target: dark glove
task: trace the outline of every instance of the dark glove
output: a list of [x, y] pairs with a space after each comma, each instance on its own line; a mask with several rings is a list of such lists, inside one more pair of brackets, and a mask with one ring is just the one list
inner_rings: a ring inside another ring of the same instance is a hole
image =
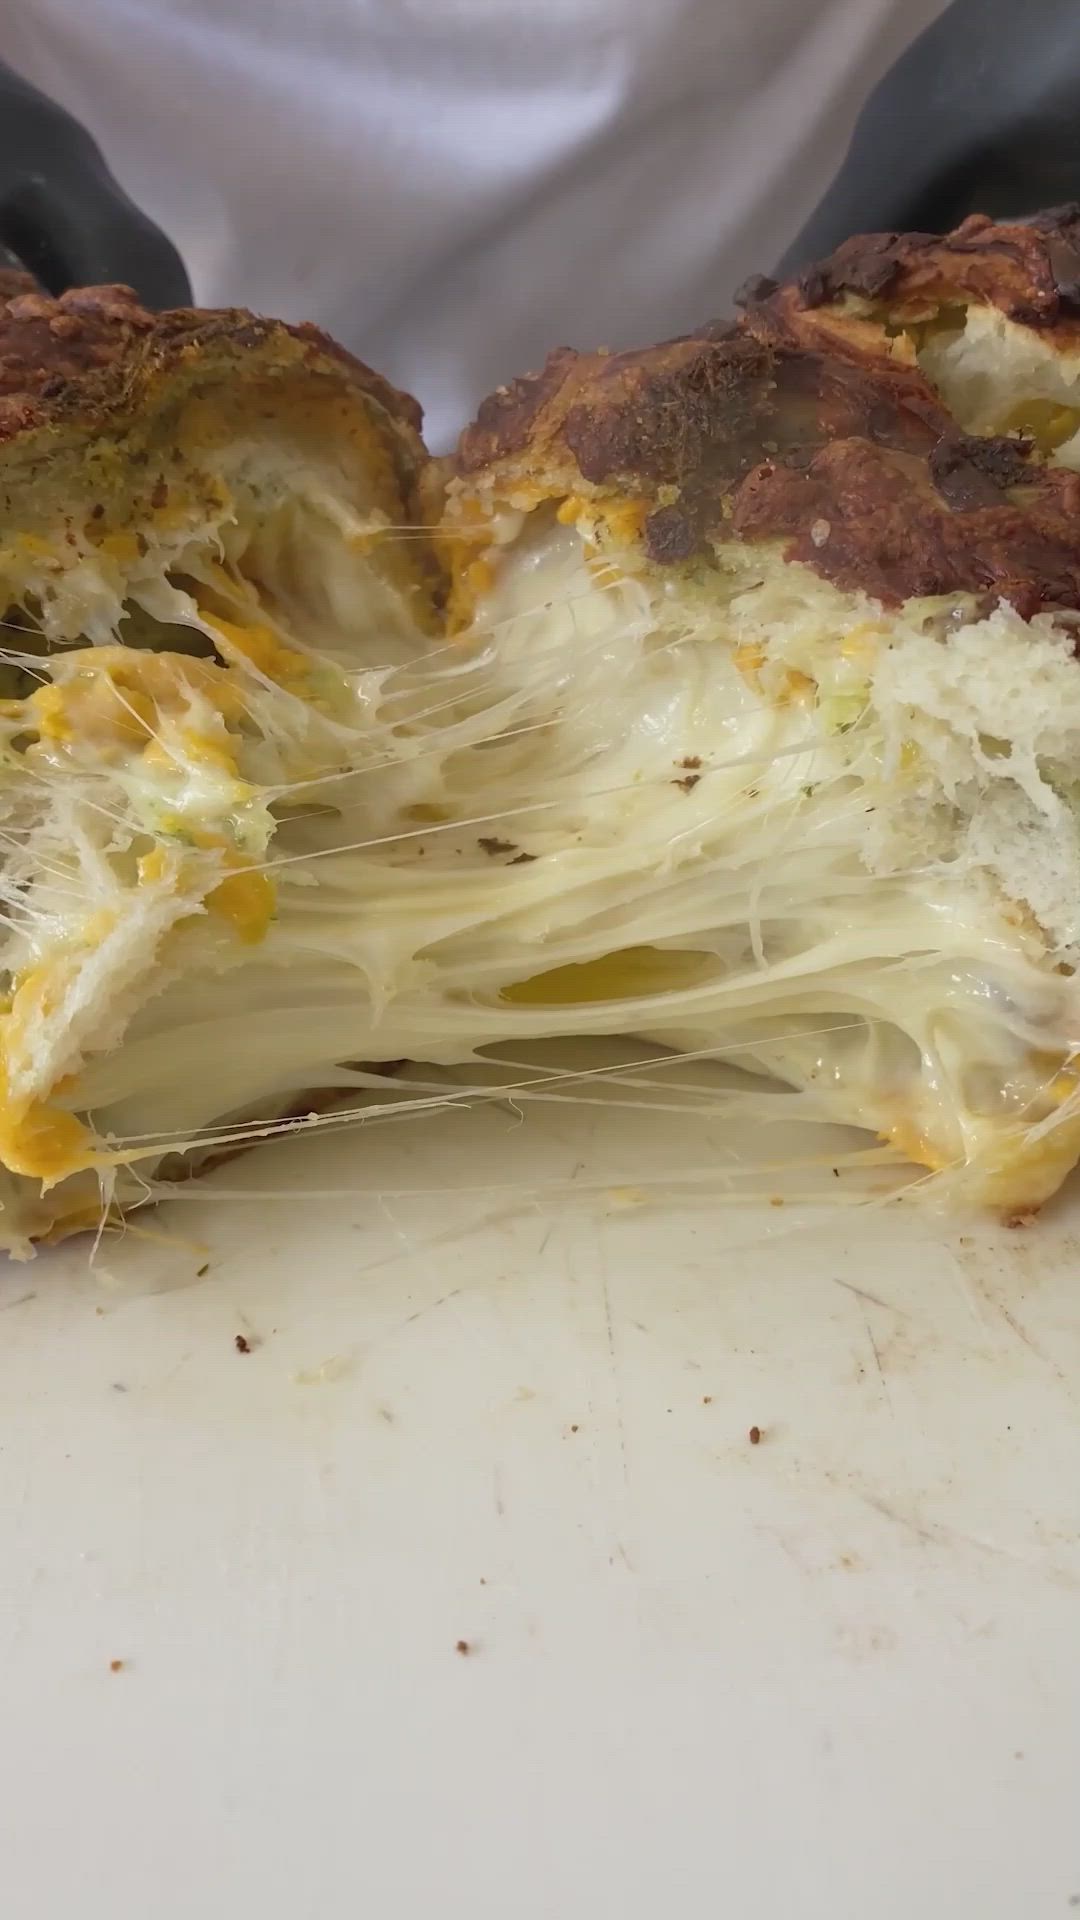
[[827, 254], [852, 234], [877, 231], [945, 232], [975, 211], [1006, 220], [1080, 198], [1080, 5], [1077, 0], [954, 0], [941, 17], [915, 41], [872, 94], [859, 119], [849, 152], [837, 179], [779, 265], [784, 274]]
[[0, 65], [0, 267], [22, 267], [54, 295], [72, 286], [117, 283], [130, 285], [149, 309], [191, 305], [191, 289], [182, 261], [172, 244], [123, 193], [90, 136], [71, 116], [4, 66]]

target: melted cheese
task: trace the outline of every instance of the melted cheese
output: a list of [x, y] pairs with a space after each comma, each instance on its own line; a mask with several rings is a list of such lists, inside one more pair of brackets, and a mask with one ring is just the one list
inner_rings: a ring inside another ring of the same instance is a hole
[[[276, 1110], [306, 1084], [341, 1084], [341, 1061], [403, 1057], [456, 1063], [485, 1048], [562, 1035], [640, 1034], [665, 1047], [697, 1049], [796, 1090], [813, 1113], [859, 1124], [997, 1205], [1038, 1203], [1080, 1146], [1071, 1062], [1080, 1025], [1072, 977], [1054, 970], [1038, 917], [935, 871], [922, 839], [892, 863], [881, 852], [884, 829], [933, 786], [935, 739], [899, 697], [891, 732], [875, 706], [875, 677], [914, 639], [902, 617], [846, 602], [793, 567], [739, 575], [736, 561], [701, 593], [648, 586], [618, 550], [638, 511], [575, 498], [535, 528], [482, 518], [460, 545], [459, 587], [471, 624], [454, 649], [384, 648], [377, 607], [355, 601], [348, 669], [284, 623], [306, 568], [339, 644], [350, 575], [304, 546], [268, 610], [238, 567], [201, 559], [150, 608], [211, 638], [218, 661], [104, 645], [51, 661], [52, 684], [0, 710], [20, 816], [9, 869], [29, 911], [7, 943], [13, 994], [1, 1028], [0, 1159], [35, 1182], [145, 1160], [228, 1115]], [[983, 776], [982, 733], [971, 728], [981, 759], [964, 761], [953, 788]], [[73, 1219], [90, 1204], [82, 1189], [66, 1198]], [[361, 540], [348, 517], [337, 555]], [[93, 1115], [102, 1147], [68, 1106]], [[933, 725], [951, 724], [944, 696]]]
[[264, 940], [273, 916], [276, 896], [273, 882], [268, 874], [252, 871], [242, 871], [230, 875], [206, 894], [206, 905], [209, 911], [228, 921], [243, 944], [254, 945]]
[[95, 1160], [93, 1137], [83, 1123], [71, 1113], [32, 1098], [20, 1099], [11, 1095], [6, 1083], [6, 1076], [0, 1068], [0, 1161], [12, 1172], [40, 1181], [45, 1189], [74, 1173], [91, 1167]]
[[268, 625], [253, 621], [249, 624], [227, 619], [217, 614], [203, 613], [208, 630], [220, 641], [226, 656], [245, 660], [270, 679], [287, 686], [307, 675], [308, 663], [303, 655], [284, 646]]

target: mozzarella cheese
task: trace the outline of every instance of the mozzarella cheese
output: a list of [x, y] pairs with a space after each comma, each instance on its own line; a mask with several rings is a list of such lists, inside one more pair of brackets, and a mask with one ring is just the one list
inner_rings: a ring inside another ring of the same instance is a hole
[[[410, 639], [344, 579], [340, 525], [317, 512], [255, 580], [222, 539], [187, 543], [164, 579], [131, 583], [100, 645], [8, 655], [8, 669], [39, 681], [0, 713], [6, 928], [0, 1142], [9, 1245], [133, 1203], [171, 1158], [244, 1138], [312, 1087], [349, 1087], [357, 1061], [464, 1062], [493, 1047], [551, 1036], [625, 1034], [709, 1055], [793, 1090], [813, 1114], [862, 1125], [935, 1174], [935, 1188], [1009, 1209], [1038, 1205], [1080, 1151], [1077, 990], [1080, 847], [1066, 775], [1080, 737], [1070, 640], [1047, 619], [1023, 627], [1005, 608], [980, 623], [962, 603], [885, 613], [766, 553], [731, 552], [706, 590], [668, 595], [618, 544], [570, 511], [494, 529], [472, 623], [449, 645]], [[84, 555], [64, 589], [65, 620], [93, 627], [114, 588]], [[984, 712], [987, 649], [1018, 684], [1006, 751]], [[996, 807], [1017, 823], [1018, 856], [1004, 871], [1001, 835], [978, 837]], [[161, 650], [118, 645], [124, 622], [142, 622]], [[314, 600], [331, 626], [328, 642], [295, 610]]]

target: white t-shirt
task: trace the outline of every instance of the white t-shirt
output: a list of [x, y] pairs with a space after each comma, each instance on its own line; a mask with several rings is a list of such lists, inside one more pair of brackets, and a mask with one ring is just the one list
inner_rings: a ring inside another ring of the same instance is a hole
[[767, 270], [810, 213], [840, 164], [854, 120], [870, 89], [946, 0], [226, 0], [6, 0], [3, 58], [76, 114], [94, 135], [123, 186], [180, 246], [201, 303], [239, 303], [293, 320], [312, 318], [424, 402], [431, 444], [443, 447], [491, 386], [538, 363], [552, 344], [628, 346], [662, 338], [726, 310], [732, 290], [751, 270]]

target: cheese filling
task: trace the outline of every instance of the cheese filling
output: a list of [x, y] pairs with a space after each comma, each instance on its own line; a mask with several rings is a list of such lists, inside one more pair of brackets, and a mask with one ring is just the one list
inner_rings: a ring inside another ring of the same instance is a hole
[[179, 526], [164, 555], [80, 553], [47, 592], [48, 557], [24, 553], [3, 575], [18, 618], [4, 657], [12, 691], [0, 709], [0, 891], [5, 919], [0, 1130], [5, 1235], [10, 1245], [141, 1197], [163, 1161], [235, 1138], [315, 1088], [350, 1087], [356, 1062], [467, 1062], [483, 1050], [551, 1036], [625, 1034], [714, 1057], [794, 1090], [809, 1112], [867, 1128], [966, 1197], [1011, 1209], [1040, 1204], [1079, 1153], [1080, 836], [1071, 779], [1080, 733], [1072, 639], [1045, 617], [1026, 626], [1004, 607], [983, 621], [964, 603], [927, 603], [890, 616], [766, 552], [720, 552], [720, 568], [671, 592], [642, 575], [616, 528], [603, 548], [572, 512], [505, 517], [485, 558], [470, 626], [443, 646], [409, 633], [362, 559], [380, 529], [348, 520], [314, 480], [248, 538], [237, 499], [222, 482], [214, 524]]

